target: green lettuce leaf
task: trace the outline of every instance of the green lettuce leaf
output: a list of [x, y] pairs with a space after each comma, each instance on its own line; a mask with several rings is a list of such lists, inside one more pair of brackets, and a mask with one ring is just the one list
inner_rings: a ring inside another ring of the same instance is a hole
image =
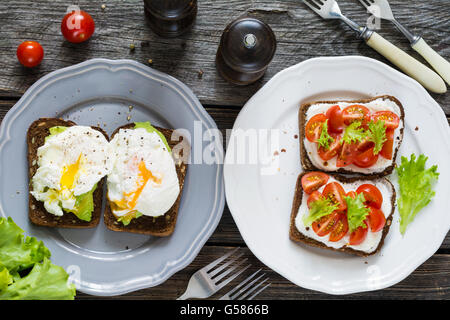
[[76, 215], [80, 220], [87, 221], [91, 221], [92, 215], [92, 213], [94, 209], [94, 205], [93, 194], [97, 187], [96, 183], [91, 191], [81, 195], [77, 196], [76, 197], [75, 207], [73, 210], [69, 210], [64, 208], [63, 209]]
[[171, 149], [165, 137], [162, 133], [152, 126], [150, 122], [148, 121], [146, 122], [135, 122], [135, 129], [139, 128], [143, 128], [147, 130], [148, 132], [153, 133], [151, 132], [156, 132], [159, 136], [169, 152], [171, 152]]
[[323, 148], [324, 150], [328, 150], [330, 147], [330, 143], [332, 143], [334, 142], [334, 138], [329, 135], [328, 130], [328, 120], [327, 120], [323, 123], [321, 133], [319, 139], [317, 140], [318, 146]]
[[364, 140], [367, 136], [367, 131], [363, 128], [361, 126], [361, 122], [359, 121], [355, 121], [345, 128], [343, 136], [341, 143], [345, 142], [349, 144], [354, 143], [360, 141], [360, 142]]
[[426, 170], [425, 166], [427, 159], [429, 158], [422, 154], [416, 159], [415, 154], [411, 154], [409, 162], [406, 157], [401, 157], [401, 165], [395, 168], [398, 176], [399, 190], [400, 196], [397, 201], [400, 215], [400, 232], [404, 234], [408, 225], [411, 223], [419, 211], [427, 205], [435, 195], [433, 187], [439, 176], [436, 164]]
[[42, 241], [38, 241], [35, 237], [25, 237], [23, 234], [24, 231], [16, 225], [10, 217], [6, 218], [0, 218], [0, 265], [8, 269], [9, 273], [12, 275], [20, 271], [28, 268], [41, 261], [45, 258], [50, 258], [50, 252], [44, 245]]
[[0, 295], [12, 282], [13, 284], [13, 278], [10, 274], [7, 268], [3, 267], [0, 267]]
[[0, 300], [37, 300], [41, 299], [50, 300], [73, 300], [76, 293], [75, 285], [68, 283], [68, 275], [62, 267], [54, 265], [45, 257], [42, 263], [36, 263], [28, 274], [10, 284], [0, 292]]
[[308, 215], [304, 215], [303, 218], [303, 222], [305, 226], [311, 226], [312, 223], [317, 220], [321, 218], [330, 214], [337, 209], [338, 205], [337, 204], [333, 204], [331, 200], [326, 198], [322, 199], [319, 199], [311, 203]]
[[364, 195], [360, 192], [354, 199], [349, 196], [345, 196], [344, 199], [347, 204], [347, 216], [349, 229], [350, 233], [357, 229], [358, 227], [362, 227], [366, 228], [367, 227], [364, 221], [369, 213], [369, 209], [365, 207], [364, 203], [365, 201]]
[[387, 139], [386, 136], [386, 128], [383, 121], [379, 120], [375, 122], [371, 121], [368, 123], [369, 131], [368, 129], [369, 140], [375, 143], [373, 154], [374, 152], [375, 156], [377, 154], [382, 150], [383, 146]]

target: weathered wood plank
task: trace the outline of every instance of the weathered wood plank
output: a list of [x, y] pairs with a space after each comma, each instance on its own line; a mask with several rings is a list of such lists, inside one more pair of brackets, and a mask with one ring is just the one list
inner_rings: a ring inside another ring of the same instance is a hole
[[[261, 263], [247, 248], [243, 248], [246, 257], [252, 266], [244, 273], [212, 297], [212, 299], [218, 298], [233, 288], [248, 275], [260, 268], [270, 279], [271, 285], [255, 299], [278, 299], [285, 300], [296, 299], [300, 300], [307, 299], [367, 299], [371, 298], [384, 299], [450, 299], [450, 255], [435, 255], [404, 280], [397, 284], [387, 289], [370, 292], [340, 296], [329, 295], [296, 286]], [[196, 271], [227, 252], [232, 248], [228, 247], [205, 246], [195, 260], [186, 268], [177, 273], [164, 283], [156, 287], [142, 290], [117, 297], [111, 297], [105, 299], [175, 299], [183, 293], [187, 286], [190, 276]], [[79, 293], [77, 299], [97, 299], [95, 297]]]
[[[176, 77], [186, 83], [197, 95], [204, 104], [241, 106], [266, 82], [277, 72], [298, 62], [317, 56], [363, 55], [387, 61], [355, 37], [353, 33], [335, 21], [323, 21], [297, 0], [274, 1], [268, 0], [199, 0], [199, 14], [195, 25], [190, 33], [175, 39], [162, 38], [153, 34], [145, 23], [142, 0], [108, 1], [106, 9], [101, 9], [101, 2], [84, 0], [76, 2], [94, 17], [97, 27], [95, 34], [87, 43], [76, 45], [65, 42], [60, 33], [60, 23], [68, 3], [61, 0], [46, 0], [35, 2], [24, 0], [0, 1], [0, 19], [7, 28], [0, 28], [0, 95], [12, 97], [20, 96], [35, 81], [51, 71], [92, 58], [99, 57], [114, 59], [127, 58], [146, 63], [149, 58], [153, 59], [153, 67]], [[222, 30], [233, 19], [245, 13], [260, 18], [271, 25], [278, 40], [277, 52], [264, 78], [255, 84], [243, 88], [228, 84], [219, 77], [215, 69], [214, 57]], [[390, 0], [397, 18], [414, 32], [422, 34], [429, 44], [445, 57], [450, 58], [450, 20], [448, 16], [450, 2], [446, 0], [429, 1], [415, 0], [408, 1]], [[27, 71], [19, 65], [15, 56], [17, 45], [25, 39], [40, 41], [47, 53], [41, 67]], [[421, 59], [409, 46], [407, 40], [388, 23], [383, 21], [381, 34], [412, 55]], [[343, 12], [360, 23], [366, 23], [368, 16], [363, 7], [356, 2], [341, 1], [340, 5]], [[432, 95], [444, 109], [450, 116], [450, 95]], [[133, 52], [129, 50], [129, 43], [136, 43], [136, 48]], [[204, 72], [202, 77], [197, 77], [200, 69]]]

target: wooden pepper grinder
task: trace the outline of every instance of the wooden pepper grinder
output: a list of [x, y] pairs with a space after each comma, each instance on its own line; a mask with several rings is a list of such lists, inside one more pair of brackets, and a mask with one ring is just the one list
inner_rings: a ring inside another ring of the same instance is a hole
[[223, 78], [232, 83], [239, 85], [246, 85], [255, 82], [263, 76], [274, 55], [276, 48], [276, 40], [275, 35], [270, 27], [263, 22], [255, 18], [245, 17], [241, 17], [231, 22], [225, 29], [222, 35], [216, 56], [216, 67]]
[[154, 32], [163, 37], [176, 37], [189, 30], [194, 23], [197, 13], [197, 0], [144, 0], [144, 7], [149, 25]]

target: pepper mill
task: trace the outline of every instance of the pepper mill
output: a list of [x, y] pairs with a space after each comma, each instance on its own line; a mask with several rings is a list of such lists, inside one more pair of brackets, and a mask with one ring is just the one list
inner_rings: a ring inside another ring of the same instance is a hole
[[245, 17], [241, 17], [231, 22], [225, 29], [222, 35], [216, 56], [216, 66], [221, 76], [231, 83], [239, 85], [245, 85], [253, 83], [263, 76], [274, 55], [276, 48], [276, 40], [275, 35], [270, 27], [265, 23], [255, 18]]
[[189, 30], [195, 20], [197, 13], [197, 0], [144, 0], [144, 8], [150, 28], [157, 34], [164, 37], [175, 37], [180, 35]]

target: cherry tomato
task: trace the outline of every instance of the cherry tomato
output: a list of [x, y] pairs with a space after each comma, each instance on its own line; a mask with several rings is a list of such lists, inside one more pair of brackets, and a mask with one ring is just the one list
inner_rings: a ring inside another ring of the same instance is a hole
[[364, 221], [365, 227], [360, 226], [354, 231], [350, 234], [349, 245], [358, 245], [362, 243], [365, 239], [367, 235], [368, 231], [367, 223], [365, 222]]
[[370, 227], [372, 232], [377, 232], [383, 229], [385, 225], [386, 221], [385, 215], [382, 211], [378, 209], [373, 207], [369, 207], [370, 211], [368, 218], [368, 223]]
[[323, 114], [317, 114], [312, 117], [307, 123], [305, 129], [305, 135], [307, 139], [311, 142], [315, 142], [319, 139], [323, 123], [327, 120], [327, 117]]
[[338, 105], [336, 105], [331, 107], [327, 110], [326, 115], [328, 119], [328, 130], [330, 133], [334, 133], [338, 134], [343, 132], [344, 126], [344, 121], [342, 113], [342, 111]]
[[34, 41], [25, 41], [18, 46], [17, 51], [17, 57], [19, 61], [23, 66], [28, 67], [34, 67], [40, 64], [43, 59], [44, 55], [44, 51], [42, 47], [38, 42]]
[[337, 159], [336, 164], [337, 167], [344, 167], [353, 163], [353, 160], [357, 152], [357, 144], [353, 143], [350, 144], [345, 142], [343, 144], [340, 152]]
[[380, 150], [380, 155], [387, 159], [392, 159], [393, 154], [394, 136], [394, 129], [387, 129], [386, 132], [386, 139], [388, 139], [384, 142], [381, 152]]
[[370, 110], [364, 106], [355, 104], [347, 107], [343, 110], [343, 114], [342, 114], [344, 122], [346, 125], [350, 125], [351, 123], [355, 121], [360, 121], [364, 126], [369, 120], [369, 118]]
[[311, 193], [308, 198], [307, 203], [308, 208], [310, 208], [312, 203], [322, 198], [322, 194], [318, 191], [316, 190]]
[[337, 204], [338, 206], [337, 211], [343, 211], [347, 209], [347, 205], [345, 199], [344, 201], [345, 192], [342, 186], [337, 182], [331, 182], [326, 185], [322, 193], [322, 195], [326, 198], [330, 199], [333, 204]]
[[400, 120], [398, 116], [394, 113], [390, 111], [381, 111], [374, 113], [372, 116], [372, 120], [376, 122], [377, 121], [379, 120], [384, 121], [384, 124], [387, 129], [396, 129], [399, 125]]
[[64, 37], [70, 42], [75, 43], [79, 43], [83, 42], [87, 40], [91, 37], [94, 32], [95, 28], [95, 24], [93, 19], [87, 12], [79, 10], [81, 11], [73, 11], [65, 15], [61, 23], [61, 31]]
[[314, 231], [318, 236], [322, 237], [330, 233], [333, 228], [335, 225], [339, 217], [339, 213], [333, 213], [331, 214], [323, 217], [312, 223], [312, 227]]
[[371, 184], [362, 184], [356, 189], [356, 193], [360, 194], [361, 192], [364, 196], [366, 205], [373, 207], [377, 209], [380, 209], [383, 201], [383, 197], [379, 189], [375, 186]]
[[366, 168], [370, 167], [375, 164], [378, 160], [378, 154], [374, 156], [374, 147], [371, 148], [366, 150], [366, 151], [356, 154], [353, 159], [353, 163], [357, 166], [361, 168]]
[[356, 198], [357, 194], [355, 191], [350, 191], [345, 195], [354, 199]]
[[314, 191], [318, 189], [322, 186], [326, 184], [329, 178], [330, 177], [326, 174], [322, 172], [314, 171], [316, 172], [310, 172], [306, 174], [301, 178], [301, 182], [303, 190], [305, 193], [310, 194]]
[[329, 237], [329, 241], [334, 242], [336, 242], [340, 240], [347, 234], [348, 230], [348, 223], [346, 214], [339, 214], [338, 218], [331, 232]]
[[342, 147], [341, 140], [341, 136], [337, 136], [333, 134], [330, 135], [334, 138], [334, 140], [330, 145], [329, 149], [327, 150], [321, 147], [318, 148], [318, 153], [321, 158], [322, 159], [326, 161], [327, 161], [333, 158], [340, 153], [341, 147]]
[[362, 152], [367, 150], [375, 146], [375, 143], [369, 140], [371, 139], [367, 137], [362, 141], [357, 143], [357, 148], [356, 148], [358, 152]]

